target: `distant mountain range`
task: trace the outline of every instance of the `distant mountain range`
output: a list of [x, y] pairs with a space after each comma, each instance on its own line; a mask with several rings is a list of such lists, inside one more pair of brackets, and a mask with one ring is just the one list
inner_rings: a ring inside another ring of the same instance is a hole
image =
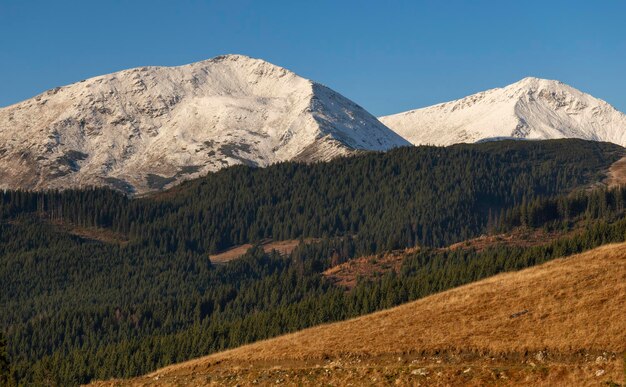
[[56, 88], [23, 102], [0, 109], [0, 189], [73, 188], [91, 186], [109, 186], [129, 193], [138, 194], [170, 187], [182, 181], [237, 164], [264, 166], [283, 161], [324, 161], [366, 150], [385, 151], [394, 147], [425, 144], [442, 145], [507, 138], [546, 139], [572, 137], [626, 145], [626, 116], [607, 103], [557, 81], [528, 78], [504, 88], [489, 90], [458, 100], [377, 119], [358, 105], [329, 88], [299, 76], [288, 70], [261, 60], [239, 55], [228, 55], [178, 67], [141, 67], [89, 79], [68, 86]]
[[494, 140], [506, 138], [531, 139], [579, 138], [589, 140], [613, 142], [622, 146], [626, 146], [626, 116], [607, 103], [558, 81], [534, 78], [529, 77], [508, 86], [485, 91], [457, 100], [406, 112], [379, 118], [384, 124], [415, 145], [429, 144], [434, 145], [450, 145], [456, 143]]

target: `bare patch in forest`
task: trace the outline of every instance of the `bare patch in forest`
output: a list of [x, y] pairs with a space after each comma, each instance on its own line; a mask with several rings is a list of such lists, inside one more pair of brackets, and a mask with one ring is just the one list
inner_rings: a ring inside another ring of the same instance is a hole
[[608, 173], [607, 184], [609, 187], [621, 185], [626, 185], [626, 157], [623, 157], [611, 165]]
[[323, 272], [323, 275], [330, 280], [336, 285], [348, 289], [354, 288], [360, 279], [368, 280], [377, 278], [388, 272], [399, 270], [406, 255], [411, 254], [418, 251], [418, 247], [409, 249], [393, 251], [388, 253], [361, 257], [353, 259], [335, 266]]
[[59, 220], [54, 220], [49, 222], [66, 232], [84, 239], [95, 240], [103, 243], [125, 245], [129, 243], [128, 237], [122, 233], [119, 233], [109, 229], [105, 228], [89, 226], [79, 226]]
[[[275, 250], [284, 255], [290, 254], [302, 241], [298, 239], [279, 241], [274, 241], [267, 239], [260, 242], [260, 245], [266, 253]], [[238, 258], [245, 254], [254, 245], [250, 244], [245, 244], [233, 247], [225, 251], [215, 254], [211, 254], [210, 257], [211, 262], [217, 264], [222, 264]], [[306, 238], [303, 243], [313, 243], [318, 240], [314, 238]]]
[[543, 245], [561, 237], [576, 235], [580, 230], [578, 227], [568, 231], [546, 231], [542, 229], [530, 229], [518, 228], [509, 233], [490, 235], [483, 235], [479, 237], [456, 243], [444, 248], [444, 250], [473, 249], [477, 251], [482, 251], [490, 247], [497, 246], [508, 246], [529, 247]]

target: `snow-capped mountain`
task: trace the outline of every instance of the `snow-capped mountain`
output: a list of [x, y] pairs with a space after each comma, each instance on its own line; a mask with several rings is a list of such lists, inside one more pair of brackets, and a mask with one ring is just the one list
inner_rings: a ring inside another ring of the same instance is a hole
[[526, 78], [518, 82], [503, 88], [498, 88], [482, 92], [454, 101], [443, 103], [428, 107], [378, 118], [386, 125], [400, 135], [414, 144], [450, 145], [456, 143], [466, 143], [506, 138], [535, 139], [576, 138], [612, 142], [626, 147], [626, 116], [605, 102], [558, 81], [533, 78]]
[[286, 160], [317, 161], [353, 153], [358, 150], [382, 150], [410, 144], [362, 108], [329, 88], [301, 77], [285, 69], [261, 60], [238, 55], [228, 55], [179, 67], [142, 67], [93, 78], [51, 90], [31, 99], [0, 109], [0, 188], [42, 189], [109, 185], [129, 192], [140, 193], [158, 189], [231, 165], [240, 163], [262, 166]]

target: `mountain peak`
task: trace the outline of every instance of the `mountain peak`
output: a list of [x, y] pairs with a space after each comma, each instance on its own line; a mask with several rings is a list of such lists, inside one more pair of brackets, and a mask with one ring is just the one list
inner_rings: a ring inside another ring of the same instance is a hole
[[238, 64], [242, 66], [266, 66], [284, 70], [289, 71], [280, 66], [274, 64], [265, 60], [259, 58], [255, 58], [248, 56], [240, 54], [224, 54], [226, 55], [221, 55], [202, 61], [189, 64], [192, 66], [200, 64], [207, 65], [213, 65], [217, 63], [223, 63]]
[[503, 89], [512, 90], [525, 90], [529, 91], [536, 90], [561, 90], [565, 89], [572, 90], [577, 90], [569, 86], [558, 80], [554, 80], [534, 77], [526, 77], [518, 81], [507, 86], [503, 87]]
[[519, 85], [529, 86], [540, 85], [560, 85], [564, 84], [561, 81], [548, 79], [529, 76], [522, 79], [521, 80], [510, 85], [508, 86]]
[[47, 92], [12, 106], [0, 109], [0, 188], [42, 189], [108, 185], [125, 191], [138, 193], [161, 189], [191, 178], [235, 164], [262, 166], [289, 160], [313, 161], [324, 160], [362, 150], [382, 150], [409, 144], [362, 108], [339, 94], [271, 63], [241, 55], [225, 55], [204, 61], [176, 67], [142, 67], [96, 77]]
[[225, 55], [220, 55], [208, 60], [220, 61], [221, 60], [230, 60], [234, 61], [241, 60], [262, 60], [260, 59], [252, 58], [252, 57], [241, 54], [223, 54]]
[[483, 141], [493, 139], [511, 138], [532, 139], [577, 138], [600, 141], [609, 141], [626, 147], [626, 116], [605, 102], [559, 81], [532, 77], [528, 77], [502, 88], [497, 88], [474, 94], [458, 100], [380, 118], [383, 123], [416, 145], [423, 144], [448, 145], [456, 143]]

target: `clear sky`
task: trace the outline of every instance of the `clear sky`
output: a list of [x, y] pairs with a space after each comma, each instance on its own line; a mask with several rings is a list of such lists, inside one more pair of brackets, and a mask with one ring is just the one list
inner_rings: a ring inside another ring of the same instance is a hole
[[352, 99], [376, 115], [389, 114], [462, 97], [475, 92], [512, 83], [526, 76], [558, 79], [611, 103], [626, 112], [626, 1], [506, 1], [350, 1], [334, 0], [182, 1], [0, 0], [0, 106], [5, 106], [33, 96], [47, 89], [75, 82], [88, 77], [144, 65], [179, 65], [229, 53], [243, 54], [264, 59], [329, 86]]

